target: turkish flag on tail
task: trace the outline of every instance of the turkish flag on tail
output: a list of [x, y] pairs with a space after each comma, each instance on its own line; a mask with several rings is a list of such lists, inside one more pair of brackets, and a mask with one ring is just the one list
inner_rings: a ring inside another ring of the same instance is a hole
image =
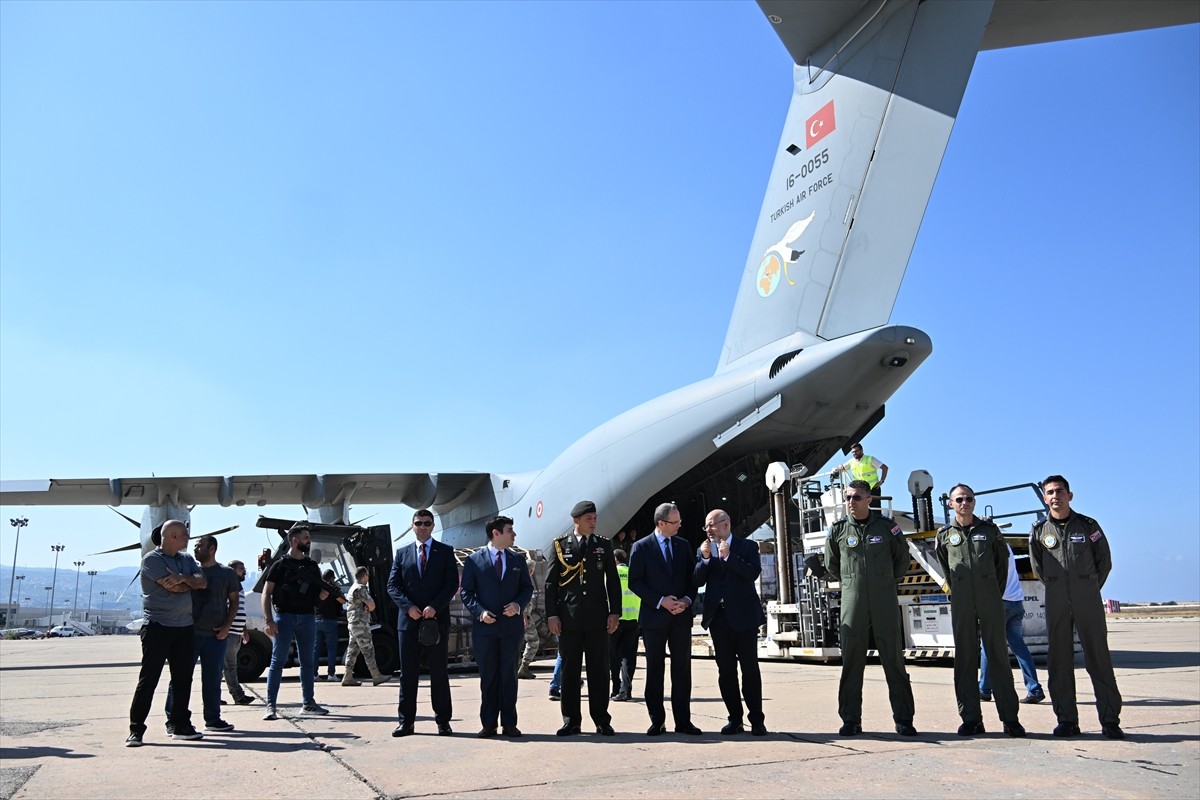
[[832, 100], [807, 120], [806, 127], [806, 148], [811, 148], [824, 137], [835, 130], [834, 102]]

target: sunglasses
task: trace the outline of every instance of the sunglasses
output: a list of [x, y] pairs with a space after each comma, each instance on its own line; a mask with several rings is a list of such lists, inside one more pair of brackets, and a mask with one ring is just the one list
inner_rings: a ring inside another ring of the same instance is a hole
[[413, 527], [433, 527], [433, 521], [429, 520], [424, 521], [413, 521]]
[[855, 502], [864, 500], [868, 499], [867, 496], [859, 495], [846, 495], [845, 498], [848, 502]]
[[962, 496], [953, 498], [953, 503], [971, 503], [975, 502], [975, 498], [972, 496]]

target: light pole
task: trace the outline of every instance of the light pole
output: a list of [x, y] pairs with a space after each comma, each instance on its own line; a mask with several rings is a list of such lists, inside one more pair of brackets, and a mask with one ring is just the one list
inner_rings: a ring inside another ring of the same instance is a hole
[[[23, 582], [27, 577], [24, 575], [18, 575], [14, 577], [17, 584], [23, 586]], [[17, 590], [17, 596], [20, 597], [21, 595], [21, 590]], [[25, 599], [28, 601], [28, 598]]]
[[47, 627], [47, 633], [53, 626], [52, 616], [53, 612], [51, 604], [52, 588], [51, 586], [44, 587], [47, 594], [47, 606], [49, 623]]
[[22, 528], [28, 525], [28, 518], [20, 517], [18, 518], [10, 518], [10, 523], [15, 529], [16, 534], [15, 539], [12, 567], [10, 575], [10, 591], [8, 603], [9, 613], [11, 612], [13, 593], [13, 583], [15, 579], [15, 568], [19, 543], [19, 535]]
[[101, 607], [100, 614], [98, 620], [98, 624], [101, 629], [103, 628], [103, 616], [105, 603], [105, 599], [108, 592], [105, 590], [101, 590], [99, 594], [101, 598]]
[[73, 563], [77, 568], [77, 578], [75, 588], [73, 607], [72, 618], [73, 620], [77, 618], [78, 595], [81, 567], [85, 565], [85, 561], [74, 561]]
[[51, 589], [50, 608], [51, 615], [50, 619], [51, 623], [51, 627], [53, 627], [53, 608], [56, 591], [56, 582], [58, 559], [60, 554], [65, 549], [64, 545], [59, 544], [55, 545], [50, 545], [55, 554], [55, 564], [53, 573]]
[[86, 573], [89, 575], [89, 590], [86, 618], [90, 620], [90, 613], [92, 606], [92, 591], [94, 584], [94, 577], [98, 574], [96, 570], [91, 570]]

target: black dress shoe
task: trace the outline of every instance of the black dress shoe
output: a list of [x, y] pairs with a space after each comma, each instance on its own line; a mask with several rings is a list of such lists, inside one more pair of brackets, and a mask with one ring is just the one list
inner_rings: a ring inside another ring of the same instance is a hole
[[703, 731], [693, 724], [689, 723], [688, 724], [675, 727], [675, 732], [681, 734], [697, 736], [703, 734]]
[[453, 730], [448, 722], [439, 722], [437, 725], [437, 729], [438, 735], [445, 736], [453, 735]]
[[485, 727], [478, 732], [477, 737], [480, 738], [491, 738], [497, 736], [497, 728], [493, 727]]
[[650, 726], [646, 733], [647, 736], [658, 736], [663, 735], [666, 731], [665, 723], [657, 723]]
[[720, 729], [720, 734], [724, 736], [730, 736], [744, 733], [744, 728], [742, 723], [738, 722], [729, 722]]
[[556, 731], [556, 735], [562, 737], [581, 734], [581, 728], [579, 724], [573, 723], [565, 723], [561, 728]]
[[596, 726], [596, 734], [603, 736], [615, 736], [615, 731], [611, 724], [605, 724]]
[[918, 732], [917, 731], [910, 721], [896, 723], [895, 728], [896, 733], [905, 736], [917, 736]]
[[855, 736], [861, 733], [862, 729], [860, 724], [847, 722], [841, 726], [838, 732], [838, 736], [848, 737]]
[[400, 737], [412, 735], [414, 732], [414, 725], [410, 723], [408, 724], [403, 724], [399, 725], [393, 730], [391, 735], [394, 737]]
[[502, 728], [502, 735], [511, 738], [517, 738], [522, 736], [520, 729], [515, 726], [506, 726]]
[[1015, 738], [1025, 738], [1027, 734], [1023, 726], [1017, 721], [1013, 721], [1003, 723], [1003, 732], [1009, 736]]
[[1102, 725], [1102, 733], [1105, 738], [1117, 740], [1124, 739], [1125, 735], [1123, 731], [1118, 725], [1112, 724]]
[[614, 695], [611, 699], [615, 701], [622, 702], [628, 701], [630, 699], [630, 695], [627, 693], [622, 691]]
[[1055, 737], [1065, 738], [1080, 735], [1080, 730], [1077, 724], [1069, 723], [1059, 723], [1052, 732]]
[[962, 736], [972, 736], [986, 733], [983, 723], [979, 721], [968, 721], [961, 724], [957, 731], [957, 735]]
[[760, 737], [768, 735], [768, 731], [764, 723], [754, 723], [751, 727], [751, 735], [758, 737]]

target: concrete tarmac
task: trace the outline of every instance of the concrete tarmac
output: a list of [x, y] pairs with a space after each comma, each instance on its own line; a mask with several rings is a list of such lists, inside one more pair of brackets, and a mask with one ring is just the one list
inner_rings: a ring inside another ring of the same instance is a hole
[[[298, 670], [287, 670], [280, 697], [284, 720], [262, 721], [265, 680], [248, 683], [255, 704], [224, 707], [224, 717], [238, 729], [190, 743], [165, 736], [162, 711], [166, 671], [142, 748], [126, 748], [128, 709], [137, 677], [140, 643], [132, 636], [32, 641], [0, 641], [0, 798], [435, 798], [792, 798], [797, 797], [1200, 798], [1200, 619], [1111, 621], [1109, 639], [1124, 700], [1124, 742], [1101, 738], [1089, 680], [1080, 662], [1076, 669], [1082, 735], [1068, 740], [1049, 736], [1056, 722], [1049, 702], [1020, 708], [1029, 739], [1004, 737], [993, 704], [984, 704], [986, 736], [960, 738], [949, 665], [908, 665], [916, 700], [916, 739], [895, 735], [881, 667], [868, 664], [862, 736], [846, 739], [836, 736], [838, 665], [763, 662], [768, 738], [722, 737], [717, 732], [726, 720], [711, 659], [694, 659], [692, 716], [705, 735], [645, 737], [648, 719], [642, 702], [611, 703], [616, 738], [600, 739], [585, 720], [584, 735], [561, 740], [553, 734], [561, 723], [559, 704], [546, 699], [551, 661], [537, 665], [538, 680], [520, 680], [520, 740], [478, 739], [478, 680], [475, 672], [452, 674], [454, 737], [437, 737], [423, 677], [415, 736], [393, 740], [398, 685], [348, 687], [318, 681], [316, 699], [331, 709], [329, 717], [301, 718]], [[196, 727], [203, 728], [197, 673], [191, 706]], [[634, 693], [640, 699], [644, 674], [640, 663]], [[1023, 695], [1019, 671], [1013, 669], [1018, 693]]]

